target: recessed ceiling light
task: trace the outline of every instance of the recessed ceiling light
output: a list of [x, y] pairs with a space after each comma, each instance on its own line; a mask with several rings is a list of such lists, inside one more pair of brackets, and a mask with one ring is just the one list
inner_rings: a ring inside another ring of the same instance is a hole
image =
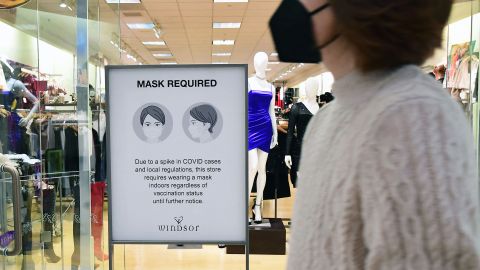
[[139, 4], [142, 2], [139, 0], [107, 0], [105, 1], [109, 4], [120, 4], [118, 3], [123, 4]]
[[228, 64], [228, 62], [212, 62], [212, 64]]
[[233, 45], [235, 44], [235, 40], [213, 40], [213, 45]]
[[152, 23], [131, 23], [126, 25], [131, 29], [152, 29], [156, 26]]
[[281, 63], [279, 62], [268, 62], [268, 64], [272, 65], [276, 65]]
[[274, 52], [273, 52], [269, 55], [272, 57], [277, 57], [278, 55], [278, 53]]
[[178, 63], [176, 62], [161, 62], [160, 65], [175, 65]]
[[150, 46], [164, 46], [166, 45], [165, 41], [146, 41], [141, 43], [145, 44], [143, 45]]
[[62, 0], [59, 5], [61, 8], [66, 8], [67, 7], [67, 3], [66, 5], [65, 0]]
[[212, 56], [216, 56], [223, 57], [230, 56], [233, 54], [229, 53], [212, 53]]
[[173, 54], [171, 53], [156, 53], [152, 55], [155, 57], [162, 57], [164, 58], [173, 57]]
[[214, 22], [212, 27], [215, 29], [237, 29], [241, 27], [241, 23], [232, 23], [218, 22]]
[[152, 29], [154, 33], [156, 38], [159, 39], [160, 39], [161, 35], [162, 37], [163, 32], [164, 31], [157, 26], [156, 26]]
[[246, 3], [249, 1], [247, 0], [214, 0], [214, 3]]

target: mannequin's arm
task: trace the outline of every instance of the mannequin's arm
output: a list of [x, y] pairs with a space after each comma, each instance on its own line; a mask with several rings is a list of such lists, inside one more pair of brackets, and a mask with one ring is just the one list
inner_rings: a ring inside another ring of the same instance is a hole
[[32, 119], [35, 113], [37, 113], [40, 106], [40, 102], [39, 101], [32, 93], [27, 90], [25, 90], [24, 93], [24, 97], [34, 104], [34, 105], [27, 117], [23, 119], [21, 119], [19, 124], [22, 126], [26, 126], [28, 122]]
[[292, 163], [291, 155], [292, 143], [298, 115], [298, 109], [296, 105], [293, 105], [289, 116], [289, 121], [286, 146], [286, 151], [285, 162], [287, 166], [287, 167], [291, 169]]
[[35, 113], [37, 113], [39, 108], [40, 104], [39, 100], [28, 90], [22, 82], [17, 80], [14, 84], [11, 91], [13, 90], [18, 96], [26, 98], [28, 100], [34, 104], [34, 105], [27, 117], [21, 119], [19, 123], [20, 126], [26, 126]]
[[284, 120], [280, 120], [277, 126], [277, 131], [281, 133], [287, 134], [288, 132], [288, 121]]
[[275, 109], [274, 111], [275, 105], [275, 89], [272, 85], [272, 98], [269, 109], [269, 112], [272, 123], [273, 134], [272, 139], [271, 146], [269, 147], [274, 148], [278, 143], [278, 135], [276, 118], [275, 113]]

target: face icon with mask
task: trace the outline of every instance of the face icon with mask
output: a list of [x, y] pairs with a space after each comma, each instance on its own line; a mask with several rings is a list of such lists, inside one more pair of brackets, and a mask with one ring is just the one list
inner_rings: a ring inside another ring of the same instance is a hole
[[315, 40], [312, 24], [311, 17], [319, 14], [331, 5], [328, 3], [323, 5], [310, 12], [297, 0], [284, 0], [272, 17], [269, 24], [280, 61], [284, 62], [305, 63], [318, 63], [322, 61], [320, 50], [326, 47], [336, 40], [340, 36], [336, 34], [323, 44], [318, 45]]
[[189, 111], [190, 116], [188, 130], [192, 138], [201, 143], [205, 143], [209, 142], [213, 140], [213, 135], [215, 127], [217, 123], [218, 117], [216, 110], [211, 106], [206, 104], [204, 105], [200, 105], [193, 108]]
[[140, 117], [140, 121], [142, 128], [143, 133], [147, 139], [148, 142], [158, 142], [162, 135], [165, 123], [165, 115], [163, 111], [159, 108], [155, 106], [149, 106], [142, 110]]

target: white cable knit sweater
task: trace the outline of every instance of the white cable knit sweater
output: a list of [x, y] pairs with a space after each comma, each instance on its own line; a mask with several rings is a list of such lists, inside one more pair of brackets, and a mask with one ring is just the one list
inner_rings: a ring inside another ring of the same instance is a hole
[[480, 269], [479, 190], [472, 138], [463, 112], [437, 83], [415, 66], [406, 66], [393, 72], [379, 72], [365, 75], [355, 72], [334, 83], [333, 90], [336, 100], [320, 111], [311, 122], [303, 146], [298, 192], [294, 212], [288, 266], [289, 270], [448, 270]]

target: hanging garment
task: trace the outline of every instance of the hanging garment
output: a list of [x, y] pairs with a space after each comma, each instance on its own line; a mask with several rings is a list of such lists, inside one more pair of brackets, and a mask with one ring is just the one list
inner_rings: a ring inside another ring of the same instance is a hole
[[62, 149], [50, 149], [45, 152], [46, 161], [46, 169], [47, 173], [59, 173], [64, 171], [64, 153]]
[[[263, 194], [263, 199], [268, 200], [290, 197], [291, 193], [289, 184], [288, 179], [288, 168], [285, 163], [284, 159], [285, 155], [286, 143], [286, 139], [287, 135], [283, 133], [279, 133], [278, 138], [278, 145], [270, 151], [267, 161], [266, 168], [266, 172], [267, 176], [266, 183]], [[256, 183], [253, 184], [253, 192], [256, 192]]]
[[[23, 216], [22, 224], [23, 232], [22, 230], [23, 235], [22, 242], [22, 254], [26, 255], [30, 255], [32, 250], [32, 203], [34, 192], [33, 186], [29, 185], [27, 181], [22, 184], [22, 194], [23, 200], [21, 208], [22, 208], [22, 218]], [[29, 170], [26, 168], [22, 168], [22, 175], [28, 175], [28, 173], [23, 173]]]
[[476, 99], [474, 100], [478, 100], [478, 89], [480, 85], [479, 83], [480, 67], [478, 67], [476, 72], [475, 85], [474, 91], [473, 93], [473, 97]]
[[259, 149], [267, 153], [270, 153], [270, 147], [273, 134], [272, 123], [271, 117], [269, 113], [270, 104], [273, 96], [271, 92], [256, 90], [249, 90], [248, 95], [248, 150]]
[[96, 182], [91, 184], [91, 212], [92, 216], [91, 221], [92, 234], [94, 241], [94, 254], [96, 258], [102, 261], [108, 259], [108, 256], [103, 253], [102, 243], [103, 243], [102, 239], [105, 239], [102, 237], [103, 233], [103, 217], [104, 199], [104, 195], [106, 186], [106, 182]]
[[102, 145], [102, 160], [101, 167], [102, 179], [104, 179], [104, 181], [107, 181], [107, 147], [106, 132], [103, 136]]
[[[64, 160], [65, 171], [68, 174], [73, 175], [77, 175], [79, 170], [79, 154], [78, 135], [76, 131], [71, 127], [67, 127], [65, 130], [65, 137]], [[69, 176], [68, 179], [68, 184], [71, 189], [74, 187], [75, 181], [78, 177], [76, 176]], [[67, 189], [64, 185], [62, 191], [64, 195], [67, 194]]]
[[13, 91], [10, 91], [6, 89], [2, 89], [4, 90], [0, 91], [0, 104], [4, 106], [7, 111], [12, 112], [16, 107], [17, 99]]
[[92, 129], [92, 133], [94, 149], [95, 163], [95, 181], [104, 181], [105, 179], [102, 169], [102, 144], [100, 140], [99, 135], [95, 129]]
[[80, 208], [80, 190], [79, 186], [77, 181], [77, 183], [72, 183], [73, 190], [74, 206], [74, 212], [72, 225], [73, 233], [73, 238], [74, 250], [71, 257], [71, 264], [73, 269], [73, 266], [79, 266], [80, 264]]
[[306, 131], [308, 124], [312, 118], [314, 116], [303, 103], [299, 102], [292, 106], [289, 118], [288, 133], [287, 137], [286, 150], [287, 155], [291, 154], [293, 140], [296, 132], [297, 141], [300, 145], [302, 144], [304, 135]]
[[297, 174], [300, 164], [301, 149], [304, 136], [308, 125], [313, 116], [313, 115], [303, 103], [300, 102], [293, 105], [289, 117], [289, 122], [287, 139], [286, 146], [286, 155], [290, 155], [292, 158], [292, 167], [290, 172], [292, 184], [296, 187], [297, 182], [296, 181], [298, 177]]
[[43, 192], [43, 196], [42, 198], [43, 202], [42, 207], [43, 205], [43, 225], [44, 233], [49, 235], [45, 240], [44, 238], [43, 246], [47, 260], [54, 263], [58, 262], [61, 258], [57, 256], [54, 250], [53, 241], [53, 233], [54, 225], [56, 221], [55, 206], [56, 196], [55, 189], [44, 189]]
[[[92, 219], [91, 217], [92, 234], [94, 241], [94, 253], [97, 258], [103, 260], [108, 259], [108, 256], [104, 255], [102, 249], [103, 216], [103, 198], [105, 190], [105, 182], [91, 183], [91, 211]], [[80, 261], [80, 240], [81, 242], [80, 233], [80, 192], [78, 183], [73, 187], [74, 201], [75, 199], [74, 208], [73, 233], [74, 245], [74, 250], [71, 259], [73, 265], [79, 265]]]
[[104, 136], [106, 132], [106, 116], [104, 111], [100, 111], [98, 114], [98, 118], [96, 119], [92, 122], [92, 126], [98, 133], [100, 140], [102, 141]]
[[17, 113], [11, 113], [7, 120], [8, 122], [8, 127], [7, 131], [8, 135], [8, 141], [7, 152], [15, 153], [20, 154], [26, 154], [30, 153], [30, 141], [29, 137], [26, 133], [27, 131], [25, 127], [18, 126], [21, 118]]
[[8, 118], [4, 117], [0, 117], [0, 153], [4, 153], [3, 154], [8, 152], [8, 132], [9, 134], [8, 125]]
[[460, 89], [470, 89], [472, 82], [475, 78], [471, 79], [471, 73], [472, 75], [475, 73], [470, 70], [475, 71], [478, 69], [479, 65], [479, 59], [473, 56], [467, 56], [469, 57], [464, 57], [461, 61], [454, 78], [453, 84], [453, 88]]
[[78, 135], [77, 133], [73, 128], [69, 127], [65, 129], [65, 148], [64, 152], [65, 156], [64, 155], [65, 161], [65, 171], [68, 172], [78, 172], [79, 168], [79, 156]]

